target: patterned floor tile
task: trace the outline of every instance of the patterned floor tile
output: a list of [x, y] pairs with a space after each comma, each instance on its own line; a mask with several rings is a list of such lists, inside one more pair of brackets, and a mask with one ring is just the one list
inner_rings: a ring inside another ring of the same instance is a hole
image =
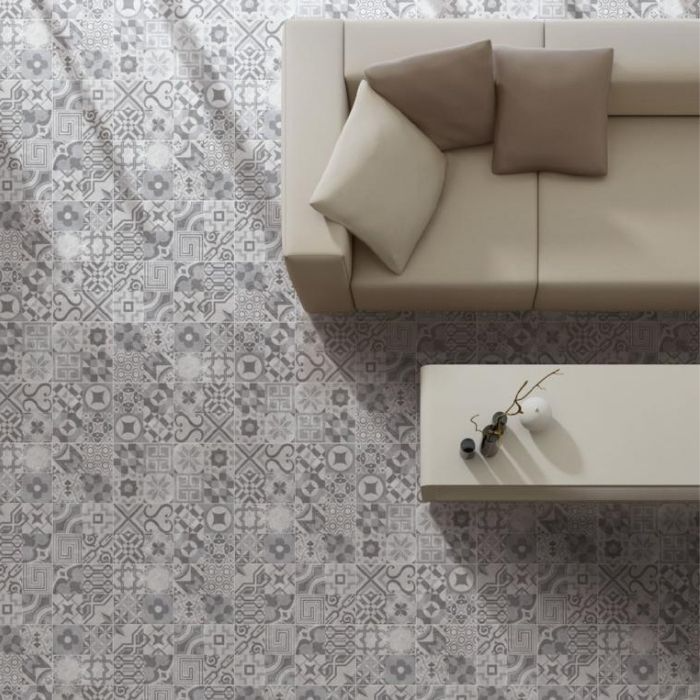
[[515, 2], [436, 0], [190, 0], [182, 4], [101, 0], [0, 0], [0, 522], [0, 698], [76, 700], [496, 700], [694, 699], [700, 696], [698, 661], [698, 504], [563, 504], [421, 503], [418, 492], [418, 374], [423, 364], [465, 362], [698, 363], [698, 313], [401, 313], [310, 316], [300, 307], [283, 264], [281, 244], [281, 35], [283, 22], [291, 16], [367, 19], [465, 17], [549, 18], [699, 16], [697, 3], [548, 0]]

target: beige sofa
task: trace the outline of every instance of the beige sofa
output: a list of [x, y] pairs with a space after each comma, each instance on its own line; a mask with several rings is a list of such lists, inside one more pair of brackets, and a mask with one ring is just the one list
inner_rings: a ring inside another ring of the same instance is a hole
[[[457, 310], [696, 310], [700, 294], [699, 139], [699, 21], [512, 21], [434, 20], [355, 22], [336, 20], [291, 20], [285, 27], [283, 67], [283, 250], [289, 273], [302, 303], [309, 312]], [[449, 152], [446, 183], [437, 211], [402, 275], [394, 275], [348, 231], [317, 213], [308, 203], [347, 116], [365, 67], [376, 62], [487, 38], [497, 45], [565, 48], [614, 47], [615, 55], [609, 106], [609, 172], [604, 178], [583, 178], [544, 173], [497, 176], [490, 171], [491, 146]]]

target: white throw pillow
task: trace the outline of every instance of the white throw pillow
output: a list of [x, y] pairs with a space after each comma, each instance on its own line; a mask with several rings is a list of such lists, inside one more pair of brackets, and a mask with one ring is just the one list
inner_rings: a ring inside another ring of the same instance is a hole
[[311, 205], [324, 216], [341, 224], [366, 244], [391, 271], [397, 274], [402, 272], [434, 212], [441, 194], [445, 176], [446, 158], [430, 139], [397, 109], [374, 91], [363, 81], [359, 88], [354, 105], [337, 141], [329, 162], [311, 198]]

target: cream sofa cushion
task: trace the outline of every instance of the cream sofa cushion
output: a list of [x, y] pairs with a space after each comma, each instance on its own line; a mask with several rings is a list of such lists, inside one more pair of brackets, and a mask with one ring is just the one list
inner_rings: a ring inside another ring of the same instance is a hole
[[700, 238], [698, 155], [699, 151], [698, 117], [611, 117], [609, 121], [609, 167], [607, 177], [597, 180], [541, 173], [539, 184], [540, 265], [536, 308], [590, 310], [668, 310], [697, 308], [699, 296]]
[[445, 156], [411, 121], [363, 82], [352, 110], [336, 144], [330, 160], [311, 198], [311, 205], [326, 217], [341, 224], [363, 241], [392, 272], [399, 274], [403, 271], [439, 200], [445, 174]]
[[529, 173], [502, 177], [491, 173], [491, 146], [483, 146], [447, 152], [447, 172], [442, 197], [434, 215], [402, 275], [393, 275], [366, 246], [356, 241], [351, 286], [357, 309], [369, 311], [435, 310], [523, 310], [532, 308], [537, 282], [537, 175]]

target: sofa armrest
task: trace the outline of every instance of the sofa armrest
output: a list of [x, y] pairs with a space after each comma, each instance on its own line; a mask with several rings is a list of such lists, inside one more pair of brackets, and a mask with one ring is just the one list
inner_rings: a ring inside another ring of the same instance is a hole
[[350, 288], [352, 266], [352, 247], [349, 233], [340, 225], [329, 221], [310, 206], [309, 199], [325, 168], [348, 114], [348, 103], [343, 71], [344, 57], [344, 26], [342, 20], [290, 20], [285, 25], [282, 76], [282, 241], [284, 258], [292, 281], [302, 304], [307, 311], [320, 313], [349, 312], [355, 310]]

